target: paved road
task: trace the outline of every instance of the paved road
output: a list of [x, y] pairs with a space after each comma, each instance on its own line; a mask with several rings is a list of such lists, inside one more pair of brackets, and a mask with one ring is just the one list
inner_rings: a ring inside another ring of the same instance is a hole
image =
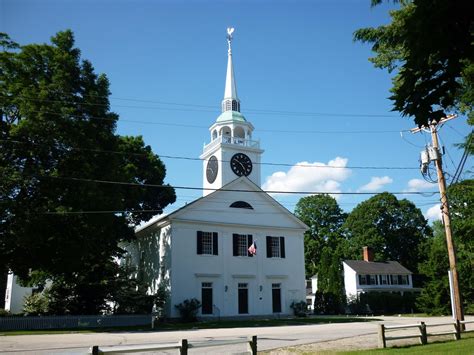
[[[373, 322], [342, 323], [276, 327], [215, 329], [175, 331], [139, 332], [92, 333], [7, 336], [0, 336], [0, 353], [5, 354], [85, 354], [92, 345], [108, 346], [176, 343], [182, 339], [187, 339], [191, 343], [204, 343], [219, 340], [242, 338], [257, 334], [259, 351], [269, 350], [283, 347], [322, 342], [340, 339], [344, 341], [355, 341], [358, 337], [372, 335], [376, 339], [377, 325], [380, 321]], [[432, 317], [428, 318], [416, 317], [378, 317], [387, 325], [409, 324], [424, 321], [428, 324], [452, 321], [450, 317]], [[240, 353], [246, 350], [245, 344], [240, 344], [221, 347], [191, 349], [190, 353]], [[177, 350], [167, 352], [168, 354], [176, 354]], [[474, 320], [473, 316], [468, 320]]]

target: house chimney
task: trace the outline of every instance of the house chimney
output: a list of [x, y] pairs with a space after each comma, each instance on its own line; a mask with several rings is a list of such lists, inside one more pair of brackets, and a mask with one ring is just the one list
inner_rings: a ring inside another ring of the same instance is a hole
[[372, 248], [367, 246], [364, 246], [363, 249], [363, 260], [367, 262], [373, 262], [374, 260], [374, 253]]

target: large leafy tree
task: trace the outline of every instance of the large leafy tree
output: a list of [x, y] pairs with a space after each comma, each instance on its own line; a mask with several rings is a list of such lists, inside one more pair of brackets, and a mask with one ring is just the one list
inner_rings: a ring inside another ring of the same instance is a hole
[[[457, 267], [460, 281], [460, 289], [466, 313], [474, 313], [474, 246], [472, 242], [472, 238], [474, 231], [474, 190], [474, 180], [465, 180], [448, 188], [448, 192], [454, 241], [456, 247]], [[449, 265], [445, 233], [444, 228], [440, 222], [436, 222], [434, 226], [434, 237], [429, 239], [425, 246], [428, 251], [428, 259], [420, 265], [420, 270], [427, 276], [427, 281], [418, 302], [421, 309], [429, 313], [438, 314], [447, 314], [451, 312], [450, 305], [448, 275]]]
[[321, 195], [316, 195], [305, 197], [300, 199], [295, 209], [295, 215], [310, 228], [305, 234], [305, 253], [306, 273], [308, 277], [318, 273], [324, 246], [331, 250], [335, 250], [340, 243], [342, 238], [341, 227], [344, 222], [346, 215], [340, 208], [336, 200], [328, 195], [325, 194]]
[[[391, 71], [396, 70], [391, 91], [395, 110], [412, 117], [418, 125], [427, 125], [428, 121], [441, 119], [448, 112], [456, 111], [468, 114], [470, 125], [474, 123], [474, 2], [470, 0], [408, 0], [404, 1], [394, 1], [400, 3], [400, 8], [391, 12], [392, 23], [374, 28], [363, 28], [355, 31], [354, 40], [371, 43], [375, 56], [369, 60], [377, 67]], [[380, 4], [382, 0], [372, 0], [372, 5]], [[474, 152], [473, 145], [470, 152]]]
[[[18, 46], [5, 34], [0, 34], [0, 44], [4, 50], [0, 54], [0, 115], [1, 119], [0, 160], [0, 261], [26, 281], [36, 276], [47, 277], [74, 288], [76, 298], [84, 297], [77, 312], [96, 312], [106, 292], [103, 281], [115, 275], [113, 258], [121, 255], [122, 250], [118, 246], [119, 241], [134, 238], [133, 225], [150, 218], [176, 199], [174, 190], [163, 183], [166, 172], [165, 166], [140, 137], [122, 137], [115, 133], [118, 116], [109, 110], [109, 83], [106, 75], [96, 75], [90, 61], [80, 59], [80, 50], [75, 48], [72, 31], [58, 32], [51, 40], [51, 44], [37, 44]], [[155, 188], [143, 187], [144, 184], [162, 185]]]
[[424, 252], [420, 247], [431, 233], [431, 229], [427, 226], [427, 222], [422, 213], [413, 203], [405, 199], [399, 200], [392, 194], [385, 192], [372, 197], [356, 206], [349, 215], [344, 225], [348, 240], [348, 256], [354, 259], [360, 259], [363, 246], [373, 247], [376, 261], [394, 260], [399, 262], [412, 271], [416, 272], [418, 263], [423, 259]]

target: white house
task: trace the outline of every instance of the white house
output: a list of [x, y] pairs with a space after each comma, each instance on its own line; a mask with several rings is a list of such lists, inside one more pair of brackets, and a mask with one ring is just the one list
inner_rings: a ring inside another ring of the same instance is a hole
[[138, 272], [149, 284], [150, 292], [155, 292], [161, 284], [169, 290], [169, 298], [165, 313], [170, 317], [180, 316], [174, 306], [188, 299], [195, 298], [201, 301], [200, 316], [219, 317], [254, 315], [291, 314], [291, 302], [305, 300], [304, 234], [307, 226], [260, 188], [260, 159], [263, 152], [258, 141], [252, 140], [253, 126], [240, 112], [232, 61], [231, 33], [228, 38], [228, 63], [224, 99], [222, 103], [222, 113], [210, 127], [210, 143], [205, 145], [201, 157], [203, 161], [203, 197], [167, 215], [156, 218], [136, 229], [137, 240], [126, 247], [129, 252], [129, 262], [138, 267]]
[[355, 297], [361, 293], [372, 292], [398, 292], [402, 294], [405, 292], [414, 292], [420, 290], [413, 287], [412, 278], [412, 272], [396, 261], [374, 262], [373, 253], [372, 249], [368, 247], [364, 247], [363, 252], [363, 260], [343, 260], [344, 281], [346, 297], [350, 299]]

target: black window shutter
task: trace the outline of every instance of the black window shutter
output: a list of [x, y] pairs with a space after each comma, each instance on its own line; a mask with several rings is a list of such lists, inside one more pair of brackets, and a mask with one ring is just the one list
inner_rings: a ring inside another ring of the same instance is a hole
[[202, 231], [197, 231], [197, 254], [200, 255], [202, 254]]
[[399, 285], [402, 284], [402, 275], [398, 275], [398, 283]]
[[272, 257], [271, 248], [271, 238], [272, 238], [271, 236], [267, 236], [266, 239], [266, 246], [267, 254], [267, 258], [271, 258]]
[[285, 258], [285, 239], [284, 237], [280, 237], [280, 256], [281, 258]]
[[238, 236], [240, 235], [236, 234], [233, 234], [233, 256], [238, 256]]
[[390, 275], [390, 283], [388, 283], [392, 285], [393, 283], [393, 275]]
[[366, 279], [366, 284], [369, 285], [371, 284], [370, 275], [365, 275]]
[[213, 255], [218, 255], [218, 234], [217, 232], [213, 232]]
[[[248, 235], [248, 248], [250, 248], [250, 246], [251, 246], [253, 242], [253, 238], [252, 235]], [[249, 251], [248, 254], [248, 256], [251, 257], [253, 257], [253, 253], [252, 255]]]

